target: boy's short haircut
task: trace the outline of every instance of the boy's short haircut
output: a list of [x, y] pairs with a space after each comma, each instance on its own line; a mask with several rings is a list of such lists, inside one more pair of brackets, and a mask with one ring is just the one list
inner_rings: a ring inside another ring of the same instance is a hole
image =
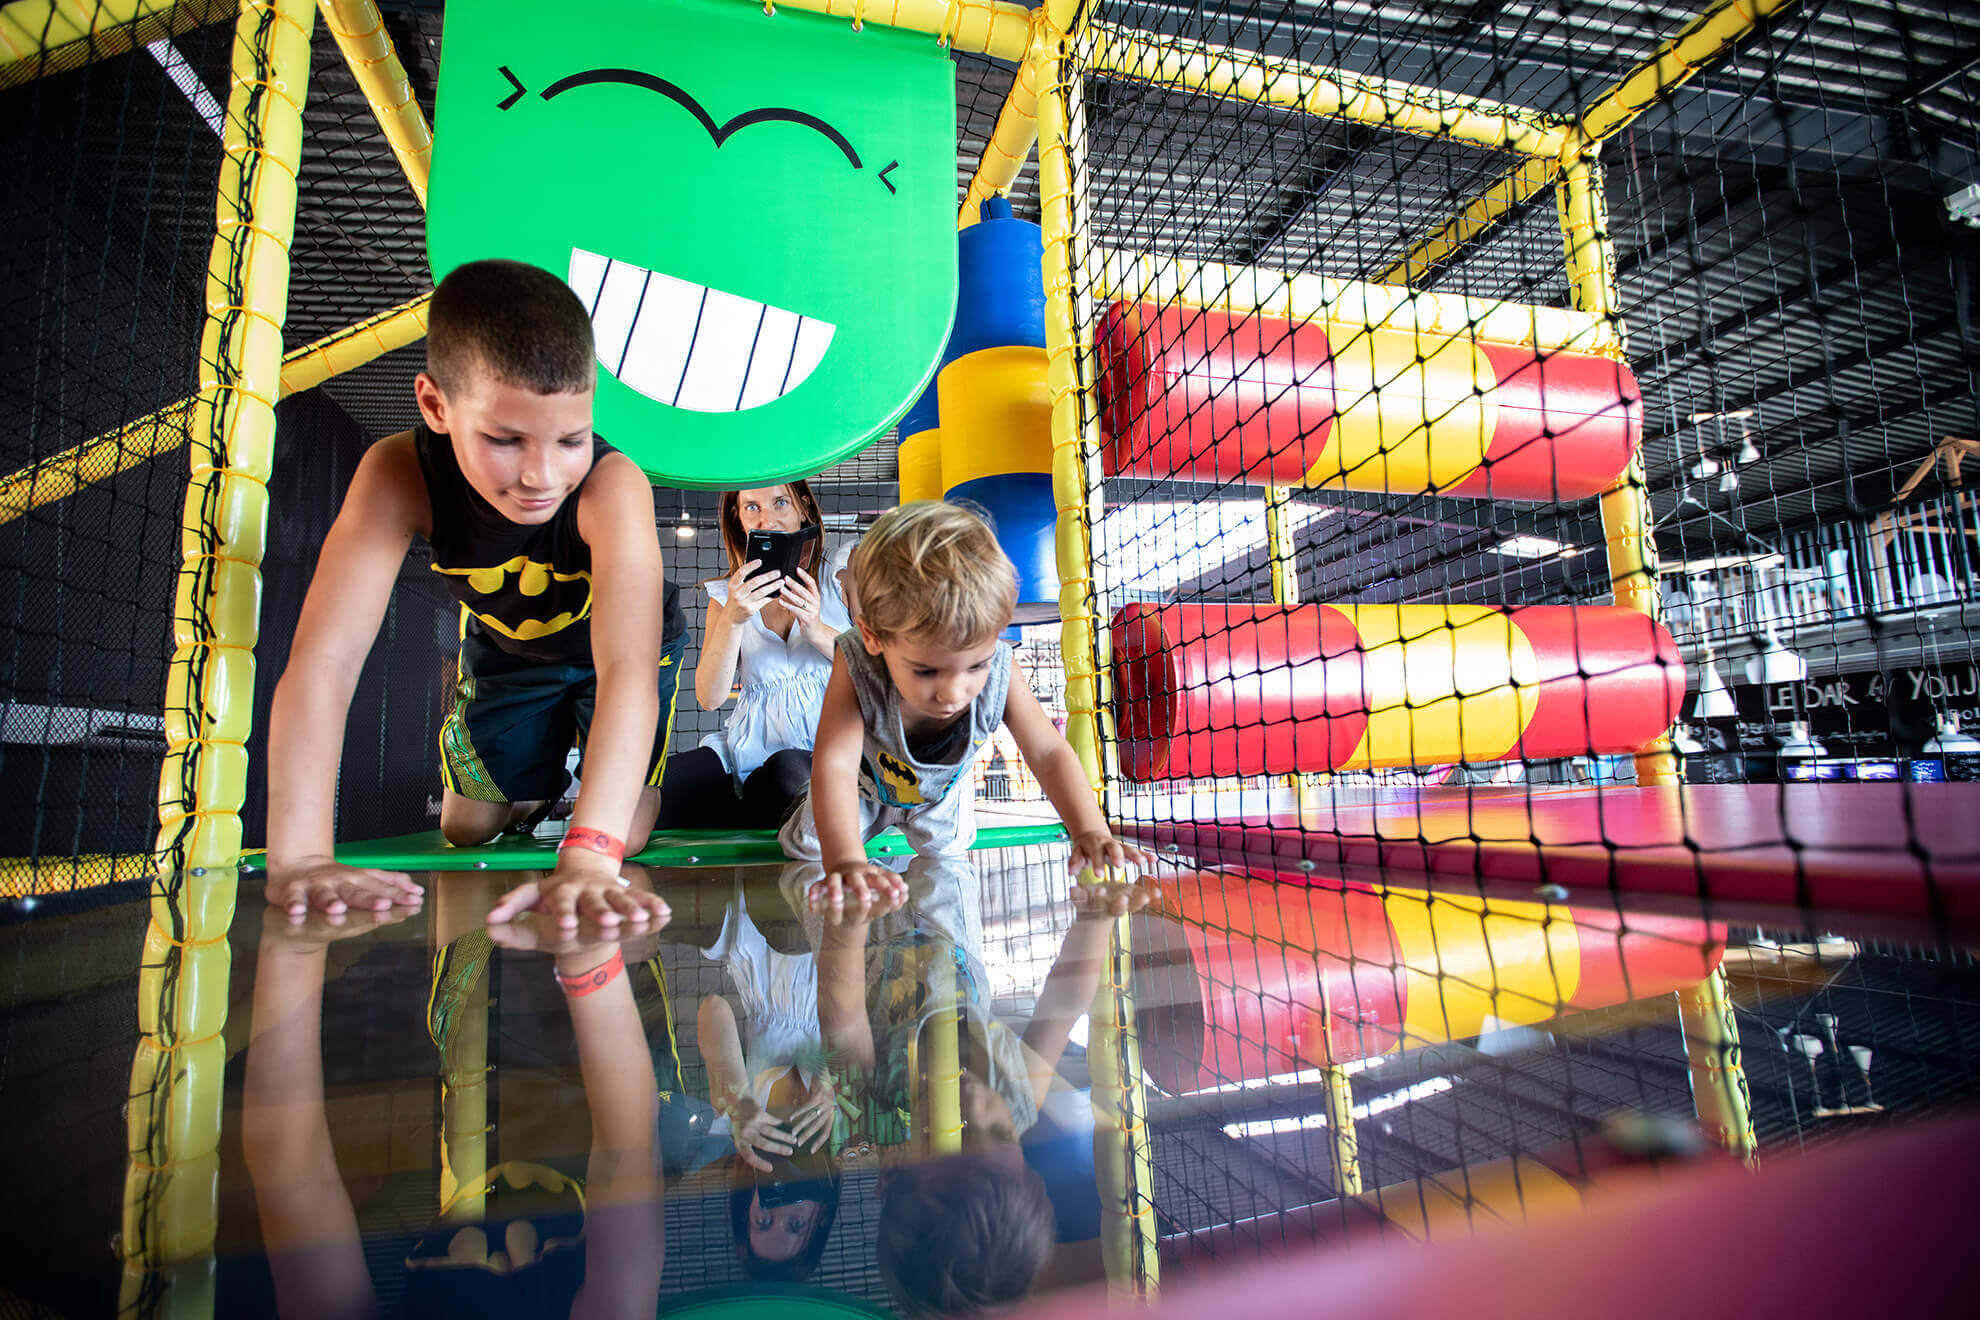
[[966, 505], [918, 500], [886, 512], [864, 535], [851, 556], [849, 571], [860, 618], [879, 639], [915, 638], [958, 651], [979, 645], [1009, 627], [1017, 599], [1016, 571], [985, 519]]
[[881, 1196], [876, 1261], [898, 1311], [907, 1316], [970, 1314], [1004, 1308], [1022, 1299], [1050, 1258], [1057, 1237], [1055, 1213], [1043, 1178], [1013, 1149], [966, 1153], [889, 1171]]
[[468, 388], [477, 373], [485, 373], [506, 384], [543, 395], [585, 392], [595, 387], [594, 342], [589, 315], [582, 302], [561, 278], [541, 268], [508, 259], [486, 259], [466, 263], [449, 273], [434, 290], [428, 311], [427, 372], [445, 394], [454, 394]]

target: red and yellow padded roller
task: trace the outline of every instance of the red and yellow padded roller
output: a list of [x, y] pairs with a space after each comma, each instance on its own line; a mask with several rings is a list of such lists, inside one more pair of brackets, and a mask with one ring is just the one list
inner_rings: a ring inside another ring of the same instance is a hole
[[1426, 331], [1169, 306], [1117, 303], [1106, 313], [1099, 337], [1099, 382], [1107, 474], [1526, 500], [1572, 501], [1598, 496], [1622, 474], [1641, 439], [1642, 400], [1638, 384], [1626, 364], [1591, 353], [1548, 351]]
[[1161, 903], [1137, 921], [1133, 974], [1144, 1067], [1159, 1086], [1174, 1094], [1478, 1036], [1497, 1027], [1536, 1024], [1571, 1010], [1604, 1008], [1697, 985], [1724, 955], [1725, 927], [1698, 920], [1563, 906], [1351, 885], [1339, 889], [1203, 871], [1164, 880]]
[[1675, 721], [1684, 692], [1684, 669], [1671, 634], [1644, 614], [1614, 606], [1314, 605], [1136, 603], [1115, 614], [1112, 627], [1114, 711], [1123, 773], [1137, 781], [1259, 775], [1633, 752], [1656, 741]]

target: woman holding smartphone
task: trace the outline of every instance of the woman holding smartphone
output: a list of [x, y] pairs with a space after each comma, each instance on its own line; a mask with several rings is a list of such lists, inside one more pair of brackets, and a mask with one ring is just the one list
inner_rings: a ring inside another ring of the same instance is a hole
[[[709, 597], [704, 634], [694, 676], [695, 694], [703, 710], [719, 710], [735, 687], [738, 700], [722, 731], [705, 738], [700, 748], [668, 760], [658, 823], [660, 828], [776, 828], [791, 802], [808, 788], [812, 746], [837, 635], [852, 625], [836, 574], [824, 571], [819, 507], [806, 482], [725, 493], [720, 504], [719, 519], [730, 575], [704, 584]], [[746, 554], [752, 533], [773, 532], [795, 537], [807, 529], [813, 531], [788, 576]]]

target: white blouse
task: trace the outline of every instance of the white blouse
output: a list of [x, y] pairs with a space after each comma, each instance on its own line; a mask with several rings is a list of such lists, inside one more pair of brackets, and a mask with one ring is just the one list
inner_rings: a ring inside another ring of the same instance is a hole
[[[777, 750], [812, 750], [833, 659], [806, 640], [802, 626], [793, 620], [787, 637], [780, 638], [764, 624], [761, 610], [739, 627], [740, 643], [737, 665], [741, 688], [723, 729], [704, 738], [701, 745], [714, 749], [738, 786]], [[837, 579], [851, 548], [849, 543], [824, 564], [820, 582], [821, 620], [835, 635], [853, 626]], [[725, 579], [704, 584], [713, 605], [726, 604], [729, 586]]]

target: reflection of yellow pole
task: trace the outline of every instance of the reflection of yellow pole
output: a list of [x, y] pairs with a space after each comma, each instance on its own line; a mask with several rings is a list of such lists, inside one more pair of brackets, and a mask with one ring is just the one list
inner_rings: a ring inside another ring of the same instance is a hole
[[448, 998], [444, 1031], [435, 1032], [441, 1046], [441, 1159], [439, 1204], [448, 1222], [473, 1223], [485, 1215], [488, 1134], [490, 1130], [488, 1098], [488, 1045], [492, 946], [483, 932], [472, 931], [441, 952], [436, 973], [446, 978], [435, 989], [435, 1008], [443, 994]]
[[[1346, 1066], [1341, 1063], [1328, 1062], [1322, 1065], [1329, 1141], [1337, 1194], [1343, 1198], [1360, 1195], [1364, 1190], [1359, 1158], [1351, 1078]], [[1323, 1021], [1330, 1018], [1332, 1010], [1322, 980]]]
[[[195, 401], [187, 398], [123, 427], [27, 466], [0, 480], [0, 525], [186, 444]], [[428, 295], [423, 295], [289, 353], [283, 360], [278, 399], [306, 390], [424, 336]]]
[[1351, 1080], [1346, 1068], [1339, 1064], [1326, 1064], [1323, 1069], [1329, 1137], [1337, 1193], [1344, 1197], [1362, 1195], [1363, 1184], [1358, 1154], [1358, 1139], [1353, 1111]]
[[[1052, 401], [1053, 484], [1057, 519], [1056, 555], [1060, 581], [1061, 645], [1066, 678], [1067, 737], [1104, 803], [1109, 750], [1106, 725], [1107, 636], [1096, 620], [1100, 602], [1092, 554], [1092, 521], [1102, 506], [1096, 412], [1092, 408], [1091, 305], [1081, 316], [1081, 303], [1091, 292], [1074, 289], [1074, 271], [1089, 271], [1082, 198], [1074, 192], [1073, 153], [1085, 130], [1079, 71], [1069, 60], [1073, 6], [1054, 0], [1042, 8], [1033, 58], [1038, 62], [1038, 148], [1048, 380]], [[1159, 1267], [1151, 1198], [1152, 1174], [1129, 972], [1131, 953], [1126, 921], [1115, 922], [1108, 969], [1090, 1015], [1089, 1048], [1095, 1128], [1096, 1179], [1102, 1206], [1102, 1255], [1113, 1288], [1141, 1295], [1157, 1288]]]
[[226, 1050], [224, 1036], [232, 955], [227, 938], [235, 907], [237, 875], [231, 868], [214, 868], [196, 876], [181, 872], [163, 875], [153, 895], [140, 968], [138, 1003], [139, 1040], [133, 1061], [127, 1108], [127, 1167], [119, 1251], [123, 1264], [121, 1313], [211, 1314]]
[[1677, 995], [1695, 1108], [1706, 1135], [1750, 1165], [1755, 1160], [1757, 1145], [1751, 1117], [1751, 1098], [1742, 1062], [1740, 1038], [1723, 968], [1716, 968], [1702, 983]]
[[961, 1057], [960, 1053], [958, 995], [954, 965], [945, 948], [930, 969], [926, 994], [942, 1008], [930, 1015], [922, 1031], [924, 1042], [920, 1054], [925, 1073], [929, 1110], [926, 1119], [931, 1154], [955, 1154], [961, 1151], [962, 1119], [960, 1093]]
[[319, 0], [325, 25], [335, 38], [359, 86], [370, 105], [421, 206], [425, 207], [432, 146], [431, 133], [374, 0]]
[[1091, 70], [1160, 85], [1198, 91], [1433, 138], [1453, 140], [1493, 149], [1552, 158], [1564, 149], [1573, 127], [1556, 116], [1498, 101], [1462, 95], [1372, 75], [1168, 35], [1154, 35], [1096, 22], [1092, 28]]
[[[1023, 59], [1030, 40], [1031, 11], [1023, 5], [1004, 0], [777, 0], [777, 6], [819, 13], [857, 23], [868, 22], [936, 36], [954, 49], [1014, 62]], [[761, 0], [745, 0], [756, 5]]]
[[1275, 603], [1286, 605], [1299, 603], [1296, 554], [1288, 510], [1291, 500], [1291, 488], [1267, 485], [1264, 489], [1264, 501], [1272, 596]]
[[90, 0], [89, 4], [66, 0], [15, 0], [0, 7], [0, 90], [73, 69], [234, 16], [238, 7], [234, 0]]
[[[1608, 227], [1599, 162], [1592, 151], [1565, 163], [1558, 197], [1572, 301], [1578, 310], [1603, 318], [1614, 326], [1617, 343], [1625, 341], [1616, 284], [1614, 246]], [[1600, 497], [1613, 602], [1660, 621], [1662, 612], [1651, 510], [1641, 454], [1634, 455], [1616, 483]], [[1634, 757], [1639, 786], [1660, 786], [1678, 783], [1678, 765], [1667, 730]]]
[[175, 598], [173, 651], [163, 700], [167, 752], [159, 780], [160, 829], [154, 855], [170, 870], [234, 864], [241, 849], [240, 807], [245, 787], [260, 597], [259, 565], [264, 543], [276, 400], [280, 389], [282, 340], [314, 7], [306, 0], [245, 0], [236, 29], [232, 81], [201, 346], [200, 385], [189, 423], [192, 462], [182, 521], [184, 556]]

